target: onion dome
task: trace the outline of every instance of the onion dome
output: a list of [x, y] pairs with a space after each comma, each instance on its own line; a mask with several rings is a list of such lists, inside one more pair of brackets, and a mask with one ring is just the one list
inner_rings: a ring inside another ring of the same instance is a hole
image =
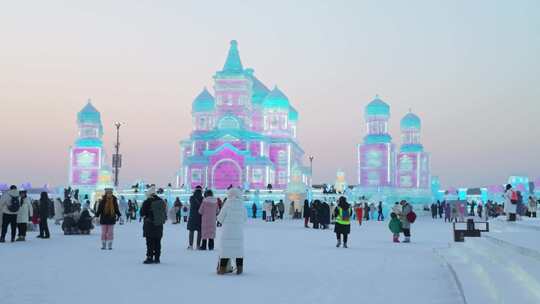
[[376, 116], [389, 117], [390, 115], [390, 106], [385, 102], [377, 96], [366, 106], [365, 110], [366, 116]]
[[400, 124], [401, 130], [420, 130], [421, 126], [421, 121], [419, 117], [410, 111], [408, 114], [407, 114], [401, 119]]
[[213, 97], [208, 91], [205, 87], [201, 93], [196, 97], [192, 104], [192, 113], [209, 112], [210, 112], [214, 111], [215, 107], [215, 101]]
[[291, 121], [298, 121], [298, 113], [296, 109], [292, 106], [290, 106], [289, 109], [288, 119]]
[[276, 86], [275, 86], [273, 90], [266, 96], [263, 102], [263, 107], [266, 109], [284, 109], [288, 111], [290, 106], [289, 100], [288, 99], [284, 93]]
[[91, 100], [88, 100], [88, 102], [83, 108], [77, 115], [77, 122], [80, 124], [86, 123], [91, 124], [101, 124], [101, 119], [100, 112], [92, 105]]

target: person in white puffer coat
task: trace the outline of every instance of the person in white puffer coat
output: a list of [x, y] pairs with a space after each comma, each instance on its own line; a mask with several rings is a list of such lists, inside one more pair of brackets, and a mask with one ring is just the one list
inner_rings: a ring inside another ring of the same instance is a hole
[[503, 195], [505, 200], [504, 207], [504, 212], [506, 213], [508, 222], [509, 221], [516, 221], [517, 203], [518, 202], [514, 203], [512, 201], [512, 197], [516, 197], [516, 195], [510, 184], [508, 184], [507, 186], [506, 184], [506, 189], [504, 195]]
[[241, 274], [243, 271], [244, 245], [244, 226], [247, 220], [247, 210], [244, 205], [242, 197], [242, 190], [235, 188], [230, 188], [227, 193], [227, 200], [216, 219], [222, 224], [220, 239], [220, 256], [217, 273], [221, 275], [232, 271], [230, 264], [230, 259], [235, 259], [236, 263], [236, 268], [237, 274]]
[[63, 204], [60, 198], [56, 198], [54, 201], [54, 210], [55, 214], [54, 215], [55, 225], [60, 225], [60, 223], [63, 219], [64, 215], [64, 211]]
[[32, 217], [33, 213], [32, 201], [27, 195], [27, 191], [20, 191], [20, 197], [21, 205], [19, 210], [17, 214], [17, 221], [18, 237], [15, 241], [25, 241], [26, 239], [27, 228], [30, 221], [28, 220]]

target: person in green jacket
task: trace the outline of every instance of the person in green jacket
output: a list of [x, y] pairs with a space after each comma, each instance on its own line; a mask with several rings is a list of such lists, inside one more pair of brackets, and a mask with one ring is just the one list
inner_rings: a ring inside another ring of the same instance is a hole
[[393, 242], [395, 243], [399, 243], [399, 235], [401, 231], [401, 222], [398, 218], [396, 214], [392, 212], [391, 215], [391, 219], [388, 226], [390, 230], [393, 234]]

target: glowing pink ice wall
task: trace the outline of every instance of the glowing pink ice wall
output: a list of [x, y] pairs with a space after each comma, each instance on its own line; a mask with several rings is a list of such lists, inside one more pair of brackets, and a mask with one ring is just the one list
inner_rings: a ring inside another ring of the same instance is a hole
[[399, 152], [397, 159], [397, 186], [401, 188], [429, 188], [430, 184], [429, 155], [424, 152]]
[[364, 187], [385, 187], [392, 186], [394, 178], [393, 175], [394, 168], [393, 167], [393, 159], [395, 152], [394, 144], [389, 143], [377, 143], [373, 144], [364, 144], [359, 146], [359, 159], [358, 163], [359, 171], [359, 184]]

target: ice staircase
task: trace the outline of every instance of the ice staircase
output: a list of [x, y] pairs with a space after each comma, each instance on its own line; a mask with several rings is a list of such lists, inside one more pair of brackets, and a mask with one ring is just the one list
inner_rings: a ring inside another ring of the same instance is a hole
[[[466, 243], [451, 243], [449, 248], [435, 250], [445, 260], [463, 294], [463, 302], [468, 304], [481, 303], [510, 303], [515, 304], [540, 303], [540, 251], [515, 244], [511, 241], [498, 238], [496, 233], [490, 233], [482, 238], [467, 239]], [[534, 233], [537, 238], [530, 241], [539, 243], [538, 234]]]

